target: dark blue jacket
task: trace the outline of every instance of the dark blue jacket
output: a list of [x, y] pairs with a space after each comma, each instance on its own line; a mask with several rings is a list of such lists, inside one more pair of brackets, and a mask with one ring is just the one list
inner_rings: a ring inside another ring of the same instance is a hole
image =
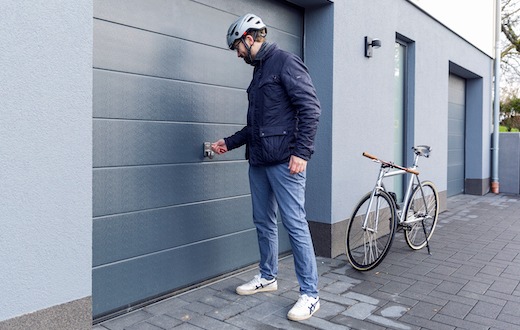
[[300, 58], [289, 52], [282, 50], [274, 43], [264, 43], [258, 53], [253, 63], [254, 67], [253, 78], [247, 90], [249, 103], [247, 118], [247, 126], [225, 140], [228, 151], [246, 144], [246, 155], [251, 166], [261, 166], [278, 164], [288, 162], [292, 154], [305, 160], [309, 160], [314, 151], [314, 141], [321, 111], [319, 102], [307, 68]]

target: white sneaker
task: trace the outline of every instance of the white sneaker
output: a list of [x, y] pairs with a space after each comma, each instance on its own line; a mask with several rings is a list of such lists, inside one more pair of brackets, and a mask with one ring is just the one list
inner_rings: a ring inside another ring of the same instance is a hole
[[305, 294], [300, 296], [298, 300], [291, 310], [287, 314], [288, 319], [294, 321], [298, 321], [305, 320], [311, 317], [315, 312], [319, 310], [320, 306], [319, 297], [316, 298], [310, 297]]
[[269, 280], [262, 278], [261, 279], [261, 275], [255, 275], [251, 281], [237, 287], [235, 292], [240, 295], [249, 295], [254, 294], [258, 292], [262, 292], [277, 291], [277, 282], [276, 278]]

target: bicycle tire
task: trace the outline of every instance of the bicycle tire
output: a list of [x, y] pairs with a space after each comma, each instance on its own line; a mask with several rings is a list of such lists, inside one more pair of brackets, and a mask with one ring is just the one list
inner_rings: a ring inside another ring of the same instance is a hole
[[437, 190], [432, 182], [428, 181], [423, 181], [420, 185], [415, 187], [409, 200], [405, 213], [406, 217], [403, 225], [406, 242], [411, 249], [417, 250], [422, 248], [425, 246], [432, 236], [438, 219], [439, 205], [439, 199]]
[[[370, 210], [368, 210], [371, 198], [371, 192], [366, 194], [357, 205], [349, 221], [346, 233], [346, 251], [347, 257], [350, 263], [356, 270], [363, 271], [368, 271], [380, 264], [387, 254], [392, 244], [396, 228], [396, 216], [395, 205], [391, 197], [384, 191], [376, 191]], [[369, 215], [367, 225], [365, 229], [362, 228], [367, 211]], [[378, 223], [375, 232], [367, 229], [368, 228], [374, 229], [376, 218]], [[389, 222], [385, 225], [381, 225], [385, 223], [384, 219]]]

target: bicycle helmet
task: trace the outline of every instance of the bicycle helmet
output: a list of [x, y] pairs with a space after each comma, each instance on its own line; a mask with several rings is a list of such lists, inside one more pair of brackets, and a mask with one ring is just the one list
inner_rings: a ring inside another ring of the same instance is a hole
[[229, 49], [234, 50], [233, 45], [236, 40], [241, 38], [246, 35], [249, 30], [260, 30], [266, 27], [261, 18], [253, 14], [248, 13], [239, 18], [233, 23], [230, 26], [227, 33], [227, 42]]

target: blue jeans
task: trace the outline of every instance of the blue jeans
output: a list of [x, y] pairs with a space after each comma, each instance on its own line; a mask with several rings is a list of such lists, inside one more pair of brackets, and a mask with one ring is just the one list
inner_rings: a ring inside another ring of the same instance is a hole
[[318, 281], [317, 268], [315, 254], [304, 207], [305, 199], [305, 190], [306, 176], [305, 172], [291, 175], [288, 168], [288, 163], [278, 165], [268, 166], [249, 166], [249, 176], [253, 210], [253, 218], [257, 231], [260, 254], [260, 273], [263, 278], [270, 279], [276, 277], [278, 272], [278, 233], [276, 212], [279, 209], [283, 224], [289, 235], [293, 254], [296, 274], [300, 287], [300, 293], [315, 297], [319, 296], [317, 287]]

